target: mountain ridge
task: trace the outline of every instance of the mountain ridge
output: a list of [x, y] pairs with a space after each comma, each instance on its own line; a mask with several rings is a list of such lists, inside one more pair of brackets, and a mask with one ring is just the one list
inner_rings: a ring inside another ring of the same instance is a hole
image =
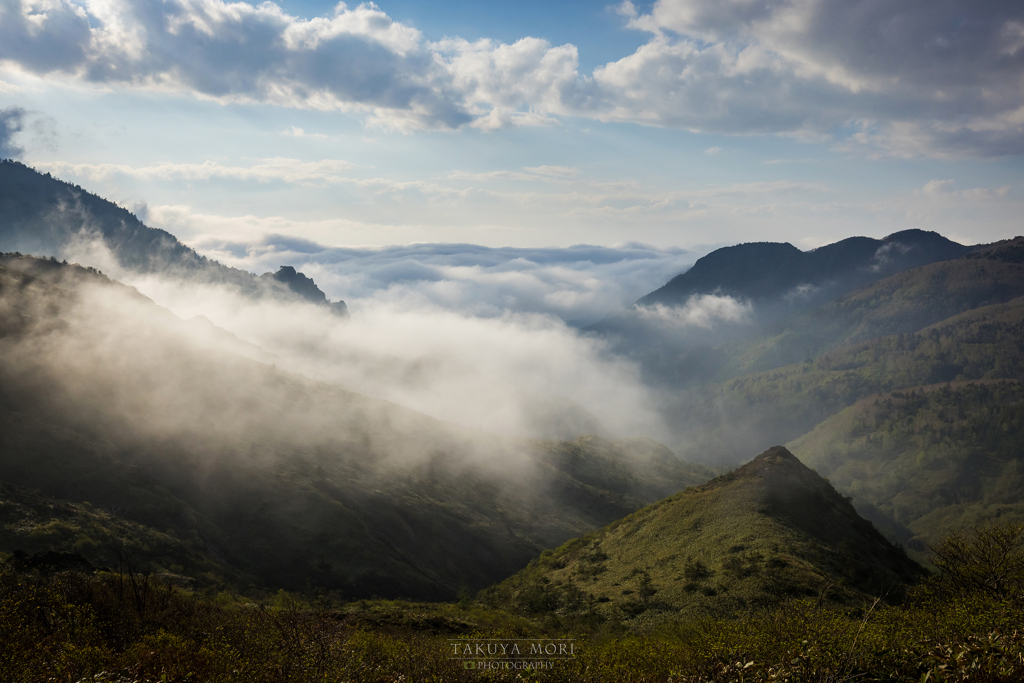
[[263, 277], [225, 265], [201, 255], [181, 242], [169, 232], [147, 226], [128, 210], [72, 184], [39, 172], [17, 161], [0, 159], [0, 251], [34, 254], [45, 257], [67, 258], [92, 239], [99, 239], [121, 268], [141, 274], [156, 274], [210, 284], [228, 285], [251, 297], [298, 298], [321, 305], [342, 317], [348, 315], [344, 301], [331, 303], [312, 280], [293, 271], [270, 273]]
[[772, 447], [733, 471], [659, 501], [605, 527], [545, 553], [518, 574], [481, 593], [480, 599], [489, 604], [510, 603], [525, 612], [550, 610], [568, 612], [591, 609], [610, 617], [618, 615], [651, 623], [686, 616], [728, 616], [789, 597], [812, 597], [852, 608], [880, 595], [896, 599], [900, 587], [920, 579], [925, 572], [856, 512], [850, 502], [782, 446]]
[[761, 242], [745, 243], [719, 249], [701, 258], [688, 270], [636, 301], [639, 306], [684, 304], [694, 294], [716, 294], [763, 301], [796, 292], [802, 286], [827, 288], [831, 297], [898, 271], [961, 256], [971, 248], [951, 241], [934, 232], [911, 229], [893, 233], [880, 240], [866, 237], [852, 237], [805, 252], [788, 243]]

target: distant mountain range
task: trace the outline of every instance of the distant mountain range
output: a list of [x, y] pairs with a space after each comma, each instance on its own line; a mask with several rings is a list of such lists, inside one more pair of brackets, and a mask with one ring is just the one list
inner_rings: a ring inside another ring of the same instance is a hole
[[814, 302], [833, 297], [900, 271], [962, 256], [971, 249], [932, 232], [913, 229], [894, 233], [880, 240], [866, 237], [853, 237], [805, 252], [788, 243], [761, 242], [740, 244], [719, 249], [701, 258], [687, 271], [673, 278], [666, 285], [639, 299], [638, 305], [681, 305], [694, 295], [715, 294], [753, 300], [761, 303], [786, 296]]
[[228, 285], [251, 297], [297, 298], [330, 307], [337, 315], [348, 315], [344, 301], [330, 303], [314, 282], [289, 266], [259, 278], [248, 272], [226, 266], [196, 253], [166, 231], [147, 227], [132, 213], [79, 187], [40, 173], [16, 161], [0, 159], [0, 252], [17, 252], [61, 259], [68, 258], [88, 249], [92, 241], [99, 241], [123, 269], [140, 273], [157, 273], [169, 277], [210, 284]]

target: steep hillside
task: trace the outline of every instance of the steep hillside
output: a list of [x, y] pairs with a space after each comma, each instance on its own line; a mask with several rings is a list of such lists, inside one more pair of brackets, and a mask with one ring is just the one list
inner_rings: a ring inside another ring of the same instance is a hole
[[[285, 267], [277, 273], [258, 278], [248, 272], [225, 266], [198, 254], [165, 231], [147, 227], [132, 213], [79, 187], [40, 173], [18, 162], [0, 159], [0, 251], [25, 253], [63, 259], [89, 250], [89, 241], [99, 240], [123, 269], [139, 273], [155, 273], [202, 283], [228, 285], [250, 296], [297, 297], [316, 303], [328, 304], [325, 295], [307, 278], [297, 278], [293, 268]], [[330, 309], [341, 315], [348, 314], [344, 302], [335, 302]]]
[[831, 302], [776, 326], [782, 328], [740, 350], [722, 372], [732, 375], [769, 369], [815, 357], [825, 351], [843, 345], [889, 335], [911, 333], [960, 313], [986, 305], [1005, 302], [1024, 295], [1024, 261], [1013, 259], [1024, 247], [1024, 237], [980, 249], [963, 258], [935, 263], [896, 274], [840, 297]]
[[913, 551], [922, 552], [952, 531], [981, 524], [1024, 520], [1024, 386], [1020, 381], [1003, 379], [948, 383], [874, 395], [860, 401], [818, 425], [814, 430], [789, 444], [798, 458], [828, 477], [838, 489], [853, 496], [857, 505], [869, 504], [911, 530], [903, 540]]
[[[916, 317], [912, 312], [927, 310], [934, 301], [930, 314], [918, 317], [913, 325], [947, 314], [951, 316], [910, 334], [896, 334], [839, 346], [806, 361], [745, 375], [675, 395], [672, 413], [679, 424], [691, 427], [677, 445], [685, 457], [695, 459], [700, 456], [735, 462], [743, 452], [766, 442], [786, 443], [813, 429], [820, 421], [873, 394], [944, 382], [997, 378], [1018, 379], [1024, 377], [1024, 298], [1014, 298], [1002, 303], [971, 308], [992, 299], [1007, 298], [1024, 289], [1024, 266], [991, 259], [966, 259], [941, 263], [904, 273], [850, 295], [876, 304], [860, 308], [861, 317], [897, 321]], [[884, 284], [885, 295], [867, 296]], [[954, 283], [946, 287], [926, 286], [936, 282]], [[792, 326], [792, 335], [800, 334], [798, 325]]]
[[656, 304], [675, 305], [684, 304], [692, 295], [717, 293], [762, 302], [794, 293], [802, 287], [801, 296], [811, 295], [816, 288], [825, 289], [830, 298], [850, 289], [900, 271], [963, 255], [969, 249], [932, 232], [908, 230], [890, 235], [881, 240], [864, 237], [853, 237], [806, 252], [786, 243], [748, 243], [719, 249], [698, 260], [691, 269], [677, 276], [659, 289], [641, 298], [637, 303], [643, 306]]
[[[142, 535], [138, 553], [151, 559], [164, 536], [179, 539], [190, 561], [171, 556], [156, 563], [161, 570], [192, 575], [214, 571], [207, 580], [239, 581], [243, 575], [259, 586], [340, 590], [343, 594], [444, 598], [492, 583], [521, 567], [540, 550], [597, 527], [710, 475], [705, 469], [687, 465], [662, 448], [645, 441], [615, 443], [593, 439], [564, 444], [515, 441], [462, 430], [396, 406], [302, 378], [237, 355], [216, 336], [205, 335], [135, 292], [88, 269], [21, 258], [19, 271], [0, 266], [0, 482], [37, 490], [41, 496], [83, 507], [87, 503], [160, 534]], [[81, 553], [98, 564], [109, 564], [111, 548], [98, 539]], [[3, 537], [6, 543], [25, 542], [18, 534]], [[75, 540], [67, 538], [59, 549], [74, 549]]]
[[[993, 293], [1001, 296], [987, 299], [991, 303], [1023, 294], [1002, 291], [987, 282], [973, 291], [957, 292], [962, 280], [975, 277], [966, 261], [949, 273], [940, 265], [980, 249], [956, 244], [935, 233], [913, 230], [892, 234], [883, 240], [854, 237], [804, 253], [789, 244], [753, 243], [720, 249], [703, 258], [663, 288], [640, 299], [632, 309], [614, 314], [586, 329], [610, 342], [615, 350], [640, 364], [646, 383], [673, 391], [799, 362], [846, 343], [901, 332], [911, 332], [980, 303]], [[1016, 282], [1017, 270], [1001, 262], [1004, 278]], [[982, 269], [998, 270], [993, 258], [984, 258]], [[902, 298], [889, 307], [886, 297], [899, 290]], [[935, 267], [929, 275], [914, 274], [925, 264]], [[900, 275], [920, 281], [903, 291], [908, 281]], [[922, 296], [932, 296], [931, 302], [918, 301]], [[946, 298], [948, 290], [959, 297]]]
[[903, 584], [915, 581], [923, 571], [854, 511], [849, 501], [782, 447], [774, 447], [733, 472], [677, 494], [542, 555], [519, 574], [480, 594], [482, 600], [496, 604], [511, 604], [525, 611], [596, 612], [651, 621], [698, 615], [724, 615], [775, 602], [786, 596], [811, 596], [853, 606], [870, 596], [895, 596]]

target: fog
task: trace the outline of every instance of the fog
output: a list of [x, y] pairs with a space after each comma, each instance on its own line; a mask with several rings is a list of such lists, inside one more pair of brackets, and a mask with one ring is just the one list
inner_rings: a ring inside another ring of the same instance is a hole
[[[469, 462], [485, 469], [498, 460], [513, 469], [526, 460], [521, 446], [438, 422], [410, 410], [291, 373], [282, 360], [201, 318], [184, 320], [131, 289], [90, 273], [43, 262], [53, 273], [28, 272], [42, 280], [13, 283], [11, 274], [0, 271], [3, 308], [0, 312], [0, 366], [2, 407], [34, 420], [47, 421], [145, 461], [151, 451], [164, 455], [176, 453], [200, 466], [216, 466], [237, 457], [251, 464], [280, 465], [284, 454], [312, 456], [326, 448], [343, 460], [355, 458], [371, 468], [416, 465], [442, 454], [450, 462]], [[313, 305], [281, 319], [282, 326], [300, 325], [316, 318]], [[255, 308], [242, 310], [242, 319], [286, 310]], [[311, 340], [316, 332], [308, 329], [298, 337]]]
[[313, 279], [331, 299], [344, 298], [355, 309], [363, 299], [372, 308], [383, 299], [415, 304], [431, 304], [477, 317], [499, 317], [509, 313], [538, 313], [556, 317], [574, 326], [587, 326], [623, 309], [689, 267], [705, 250], [663, 249], [633, 242], [611, 247], [583, 245], [561, 248], [491, 248], [467, 244], [417, 244], [372, 248], [333, 248], [293, 237], [269, 235], [249, 243], [233, 243], [213, 240], [197, 245], [202, 253], [223, 263], [259, 274], [289, 264]]
[[[680, 451], [690, 441], [693, 415], [707, 416], [692, 388], [707, 380], [717, 366], [706, 356], [712, 345], [751, 334], [757, 327], [753, 304], [727, 296], [699, 295], [678, 307], [634, 307], [630, 301], [663, 283], [689, 254], [629, 245], [619, 248], [575, 247], [563, 250], [505, 250], [433, 245], [325, 252], [297, 267], [321, 284], [346, 278], [360, 284], [347, 289], [348, 319], [312, 303], [258, 298], [227, 285], [199, 283], [176, 274], [142, 274], [122, 267], [101, 240], [82, 235], [64, 249], [69, 261], [92, 264], [143, 296], [128, 296], [128, 289], [86, 287], [64, 321], [73, 334], [51, 332], [33, 340], [18, 362], [25, 367], [43, 367], [54, 382], [69, 386], [69, 406], [79, 402], [132, 423], [139, 432], [163, 438], [182, 433], [253, 443], [252, 434], [310, 444], [334, 439], [387, 441], [397, 419], [412, 421], [390, 446], [372, 449], [398, 460], [421, 461], [438, 447], [429, 438], [420, 443], [408, 437], [419, 429], [445, 434], [434, 439], [465, 441], [464, 457], [507, 465], [513, 457], [525, 462], [521, 447], [496, 447], [500, 439], [571, 439], [590, 434], [612, 439], [649, 437]], [[581, 314], [591, 318], [601, 312], [607, 329], [578, 327], [565, 320]], [[259, 268], [283, 255], [275, 246], [270, 256], [249, 249], [249, 265]], [[417, 414], [451, 424], [451, 428], [418, 422]], [[288, 377], [285, 394], [271, 398], [282, 379]], [[339, 288], [322, 285], [334, 299]], [[118, 368], [111, 376], [101, 368]]]
[[227, 288], [199, 287], [161, 277], [125, 277], [134, 287], [185, 320], [202, 317], [247, 343], [250, 357], [272, 362], [280, 368], [372, 397], [383, 399], [449, 422], [495, 434], [543, 438], [573, 438], [582, 434], [599, 434], [612, 437], [647, 436], [657, 438], [665, 433], [650, 393], [641, 383], [637, 365], [610, 353], [605, 342], [581, 334], [553, 316], [507, 312], [493, 317], [475, 316], [412, 297], [395, 299], [386, 296], [352, 302], [350, 319], [341, 319], [314, 305], [248, 300]]

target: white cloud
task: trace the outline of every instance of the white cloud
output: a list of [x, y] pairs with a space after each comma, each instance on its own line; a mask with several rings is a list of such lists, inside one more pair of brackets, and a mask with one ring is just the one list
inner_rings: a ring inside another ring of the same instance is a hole
[[[614, 105], [607, 117], [721, 132], [772, 132], [796, 135], [834, 134], [849, 143], [843, 147], [879, 156], [995, 156], [1024, 153], [1024, 129], [1020, 113], [1024, 105], [1022, 33], [1024, 6], [1002, 0], [882, 3], [865, 0], [783, 0], [771, 4], [743, 0], [658, 0], [649, 14], [639, 15], [630, 3], [622, 6], [631, 27], [653, 33], [651, 40], [634, 54], [595, 71], [595, 77]], [[842, 135], [842, 127], [853, 125], [856, 131], [848, 137]]]
[[294, 126], [292, 126], [282, 132], [282, 135], [299, 138], [305, 138], [327, 140], [337, 139], [328, 135], [316, 133], [307, 133], [304, 129]]
[[424, 244], [368, 248], [330, 248], [305, 239], [272, 234], [254, 242], [240, 240], [247, 236], [240, 232], [238, 241], [210, 239], [194, 244], [204, 255], [259, 274], [289, 264], [312, 277], [331, 299], [344, 298], [353, 309], [388, 302], [404, 305], [437, 306], [479, 317], [501, 317], [514, 312], [554, 316], [573, 323], [586, 324], [631, 305], [637, 298], [659, 287], [690, 265], [700, 255], [678, 249], [662, 249], [640, 244], [605, 247], [582, 245], [564, 248], [493, 248], [462, 244]]
[[141, 179], [178, 180], [208, 180], [214, 178], [224, 178], [265, 183], [275, 181], [294, 183], [338, 183], [350, 181], [345, 174], [355, 165], [343, 160], [325, 160], [309, 162], [285, 158], [262, 159], [248, 166], [227, 166], [215, 161], [208, 161], [201, 163], [163, 163], [139, 167], [122, 164], [74, 164], [60, 161], [35, 163], [36, 168], [49, 170], [57, 174], [70, 174], [95, 180], [109, 178], [119, 174]]
[[740, 301], [730, 296], [722, 296], [711, 294], [692, 295], [683, 306], [666, 306], [660, 303], [650, 306], [637, 306], [636, 309], [642, 319], [668, 328], [681, 328], [694, 327], [708, 330], [720, 323], [744, 323], [750, 321], [753, 309], [749, 302]]
[[716, 155], [722, 151], [722, 147], [715, 146], [705, 150], [704, 153], [710, 155]]
[[1009, 194], [1009, 186], [992, 189], [988, 188], [973, 188], [962, 190], [954, 190], [955, 181], [951, 179], [946, 180], [933, 180], [929, 182], [921, 189], [921, 193], [926, 196], [933, 197], [961, 198], [971, 200], [988, 200], [1004, 198]]
[[[551, 315], [506, 311], [498, 315], [480, 316], [406, 291], [403, 296], [391, 289], [379, 290], [369, 300], [350, 301], [351, 319], [342, 320], [313, 305], [249, 300], [227, 287], [203, 285], [119, 270], [111, 257], [90, 253], [107, 265], [107, 271], [187, 321], [200, 315], [237, 336], [231, 347], [242, 347], [247, 355], [307, 377], [408, 407], [440, 419], [489, 432], [541, 438], [573, 438], [584, 433], [665, 438], [669, 433], [658, 413], [654, 395], [642, 383], [637, 365], [613, 354], [603, 341], [579, 333]], [[530, 276], [513, 267], [505, 270], [471, 265], [447, 266], [452, 277], [529, 285]], [[460, 254], [448, 245], [422, 245], [417, 248], [394, 248], [423, 255], [437, 254], [453, 261], [475, 258], [473, 253]], [[412, 271], [394, 252], [377, 261], [380, 268], [389, 257], [394, 271]], [[509, 255], [476, 254], [495, 263]], [[323, 272], [304, 267], [305, 274], [319, 277]], [[613, 250], [588, 249], [592, 253], [613, 254]], [[589, 276], [577, 273], [575, 279], [582, 284]], [[93, 325], [110, 338], [108, 327]], [[179, 386], [180, 378], [173, 378], [166, 386]], [[81, 246], [102, 252], [101, 245]], [[210, 341], [223, 340], [223, 335], [211, 335]], [[210, 326], [191, 324], [200, 332]], [[166, 413], [155, 416], [166, 421]]]
[[329, 16], [300, 20], [270, 2], [256, 5], [209, 0], [1, 0], [0, 59], [36, 74], [66, 73], [84, 82], [176, 91], [224, 102], [250, 102], [367, 113], [369, 125], [396, 129], [529, 126], [555, 125], [562, 115], [729, 134], [780, 134], [813, 141], [833, 140], [836, 149], [876, 156], [990, 157], [1024, 153], [1024, 5], [1000, 0], [882, 3], [871, 0], [781, 0], [775, 3], [753, 3], [746, 0], [660, 0], [644, 15], [628, 0], [617, 7], [631, 28], [650, 32], [651, 38], [634, 53], [596, 69], [591, 76], [579, 74], [577, 48], [527, 36], [510, 44], [454, 38], [430, 43], [414, 28], [395, 22], [374, 5], [340, 6]]

